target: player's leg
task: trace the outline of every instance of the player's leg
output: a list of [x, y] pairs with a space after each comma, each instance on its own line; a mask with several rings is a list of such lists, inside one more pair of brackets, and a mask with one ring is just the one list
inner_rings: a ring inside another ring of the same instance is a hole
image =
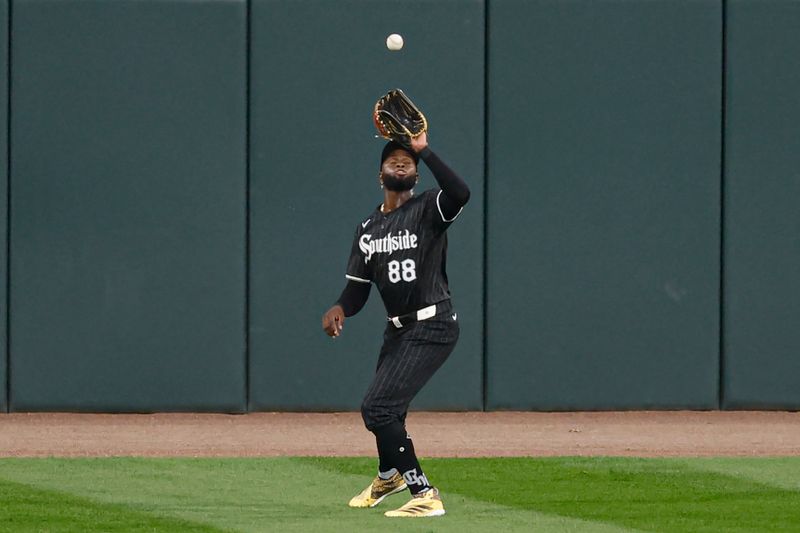
[[[457, 327], [454, 333], [451, 326], [447, 327], [450, 335], [437, 335], [441, 349], [435, 352], [418, 349], [430, 343], [430, 333], [421, 336], [419, 330], [396, 331], [392, 325], [387, 330], [374, 377], [362, 404], [362, 414], [367, 428], [375, 434], [379, 458], [379, 474], [368, 487], [349, 502], [352, 507], [374, 507], [387, 496], [405, 490], [408, 480], [414, 480], [412, 491], [418, 493], [428, 488], [426, 483], [420, 484], [425, 478], [414, 452], [413, 443], [406, 432], [404, 423], [409, 403], [424, 384], [442, 364], [452, 350], [457, 336]], [[400, 473], [407, 473], [405, 479]], [[411, 352], [412, 357], [406, 357]]]
[[454, 348], [459, 334], [458, 323], [448, 314], [412, 324], [408, 327], [397, 330], [391, 324], [387, 329], [376, 372], [362, 402], [362, 415], [366, 427], [371, 431], [375, 428], [397, 422], [404, 424], [409, 404], [418, 393], [447, 359]]
[[[444, 513], [437, 491], [430, 485], [417, 459], [412, 440], [406, 431], [404, 422], [409, 404], [421, 389], [445, 361], [454, 348], [458, 335], [458, 324], [448, 315], [416, 323], [404, 330], [396, 331], [389, 330], [387, 337], [388, 352], [382, 360], [362, 405], [362, 414], [367, 428], [375, 434], [381, 462], [381, 469], [391, 466], [400, 472], [414, 498], [407, 505], [388, 516], [436, 516]], [[412, 513], [405, 509], [410, 505]]]
[[[373, 507], [379, 504], [388, 496], [404, 491], [407, 486], [402, 476], [389, 460], [387, 454], [381, 454], [376, 437], [376, 443], [379, 458], [378, 473], [371, 483], [360, 493], [350, 500], [349, 506], [362, 508]], [[370, 387], [372, 389], [378, 376], [385, 372], [384, 363], [389, 355], [395, 351], [397, 342], [393, 338], [385, 337], [378, 360], [375, 376]]]

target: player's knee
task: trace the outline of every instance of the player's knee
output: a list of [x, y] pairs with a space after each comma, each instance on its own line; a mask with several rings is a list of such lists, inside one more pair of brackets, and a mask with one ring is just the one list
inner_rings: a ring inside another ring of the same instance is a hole
[[397, 420], [397, 416], [388, 409], [369, 399], [365, 399], [362, 403], [361, 408], [361, 414], [365, 427], [370, 431], [374, 431], [375, 428], [387, 425], [388, 424]]
[[361, 414], [364, 424], [368, 430], [372, 430], [369, 428], [373, 425], [372, 420], [372, 405], [366, 398], [361, 405]]

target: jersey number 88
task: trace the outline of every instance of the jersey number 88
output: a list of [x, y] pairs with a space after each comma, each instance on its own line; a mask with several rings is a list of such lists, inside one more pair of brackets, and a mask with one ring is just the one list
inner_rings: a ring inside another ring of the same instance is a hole
[[416, 280], [415, 263], [413, 259], [404, 259], [402, 262], [395, 260], [388, 263], [388, 276], [391, 283], [397, 283], [401, 280], [408, 282]]

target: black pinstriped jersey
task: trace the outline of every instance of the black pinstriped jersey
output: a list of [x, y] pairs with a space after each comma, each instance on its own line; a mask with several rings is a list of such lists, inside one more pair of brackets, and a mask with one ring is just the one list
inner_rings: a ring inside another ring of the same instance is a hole
[[446, 268], [447, 239], [446, 230], [457, 216], [446, 220], [439, 205], [440, 189], [431, 189], [406, 201], [403, 205], [387, 214], [382, 213], [379, 205], [357, 228], [346, 272], [346, 279], [364, 283], [374, 283], [378, 288], [389, 316], [399, 316], [450, 298]]

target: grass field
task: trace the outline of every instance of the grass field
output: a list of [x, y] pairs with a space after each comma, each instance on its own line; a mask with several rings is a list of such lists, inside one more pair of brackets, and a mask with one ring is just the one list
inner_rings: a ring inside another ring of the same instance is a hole
[[392, 496], [376, 509], [349, 509], [345, 502], [369, 482], [376, 462], [365, 458], [148, 459], [140, 458], [98, 458], [94, 459], [0, 459], [0, 531], [18, 532], [237, 531], [343, 532], [350, 531], [458, 531], [614, 532], [647, 531], [670, 532], [713, 532], [800, 531], [800, 458], [712, 458], [706, 459], [554, 458], [430, 459], [422, 461], [429, 478], [440, 487], [448, 514], [442, 518], [418, 520], [387, 519], [381, 513], [405, 503], [407, 495]]

